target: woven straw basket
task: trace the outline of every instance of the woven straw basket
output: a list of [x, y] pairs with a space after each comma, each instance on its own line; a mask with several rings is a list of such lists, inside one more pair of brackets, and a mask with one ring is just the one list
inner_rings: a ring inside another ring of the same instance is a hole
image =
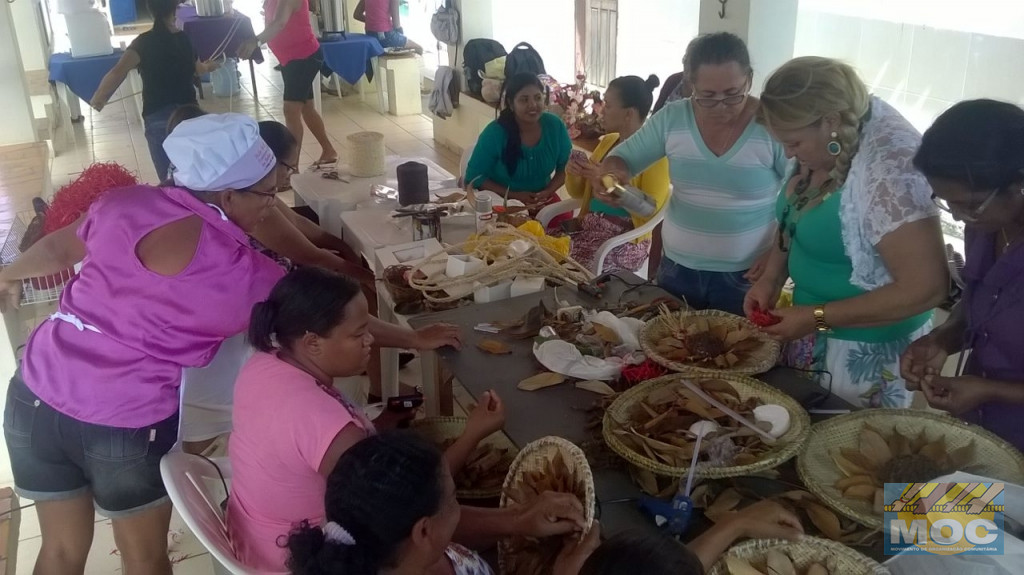
[[[584, 515], [587, 531], [593, 525], [596, 507], [596, 497], [592, 471], [584, 453], [580, 448], [562, 437], [547, 436], [530, 443], [521, 450], [513, 462], [506, 477], [500, 499], [500, 507], [507, 507], [511, 503], [507, 495], [510, 490], [521, 481], [524, 473], [544, 469], [546, 464], [559, 452], [570, 473], [575, 477], [577, 484], [582, 483]], [[507, 557], [508, 549], [508, 539], [502, 539], [498, 543], [500, 572], [504, 574], [510, 573]]]
[[[741, 476], [777, 467], [797, 454], [807, 437], [811, 427], [809, 415], [793, 398], [778, 390], [752, 378], [732, 375], [719, 375], [714, 377], [688, 378], [697, 383], [702, 379], [720, 379], [733, 385], [742, 401], [753, 396], [765, 403], [782, 405], [789, 411], [791, 418], [791, 428], [778, 440], [777, 444], [755, 464], [725, 467], [710, 467], [705, 463], [698, 463], [695, 473], [695, 479], [711, 479]], [[606, 411], [603, 421], [603, 438], [610, 448], [633, 465], [660, 475], [683, 477], [688, 474], [690, 468], [670, 466], [635, 451], [624, 443], [613, 431], [621, 428], [620, 422], [627, 422], [638, 403], [646, 398], [652, 391], [667, 386], [684, 386], [679, 380], [687, 376], [683, 374], [672, 374], [650, 380], [627, 391], [617, 398]]]
[[[421, 434], [430, 441], [439, 445], [443, 444], [446, 440], [455, 439], [461, 436], [466, 427], [467, 419], [458, 417], [430, 417], [415, 420], [410, 423], [410, 428]], [[500, 496], [502, 487], [500, 485], [490, 489], [458, 489], [457, 494], [458, 499], [492, 499]], [[518, 454], [518, 450], [511, 443], [503, 433], [495, 433], [481, 442], [481, 445], [491, 445], [500, 449], [508, 449], [511, 454]]]
[[377, 132], [358, 132], [348, 136], [348, 140], [352, 146], [352, 150], [350, 158], [350, 172], [352, 176], [361, 178], [378, 176], [385, 173], [385, 147], [384, 134]]
[[837, 480], [844, 476], [833, 461], [832, 453], [846, 447], [858, 448], [860, 431], [866, 423], [883, 433], [895, 431], [904, 436], [915, 437], [922, 429], [930, 442], [944, 436], [949, 452], [974, 442], [974, 460], [967, 465], [975, 468], [970, 472], [980, 475], [1018, 484], [1024, 483], [1024, 456], [1010, 444], [986, 430], [947, 415], [909, 409], [868, 409], [828, 419], [813, 426], [811, 435], [798, 457], [797, 468], [800, 478], [807, 488], [834, 510], [866, 526], [878, 529], [883, 528], [883, 517], [873, 511], [873, 504], [864, 501], [844, 498], [834, 485]]
[[739, 363], [731, 368], [720, 369], [701, 366], [687, 362], [680, 362], [666, 358], [655, 351], [656, 343], [666, 337], [674, 336], [669, 320], [661, 315], [648, 321], [641, 330], [640, 339], [644, 351], [647, 356], [665, 367], [677, 372], [705, 376], [713, 376], [725, 374], [742, 375], [753, 375], [766, 372], [775, 366], [781, 354], [781, 344], [760, 331], [758, 327], [745, 318], [717, 310], [704, 310], [692, 312], [677, 312], [673, 314], [685, 324], [698, 317], [707, 319], [712, 325], [725, 323], [731, 327], [739, 325], [753, 332], [762, 345]]
[[[725, 555], [745, 559], [754, 563], [763, 561], [768, 549], [774, 549], [788, 556], [793, 562], [799, 572], [813, 563], [819, 563], [826, 567], [830, 561], [835, 563], [831, 575], [889, 575], [889, 570], [871, 559], [852, 549], [834, 541], [811, 537], [804, 537], [798, 542], [770, 539], [760, 539], [747, 541], [731, 548]], [[729, 575], [723, 558], [713, 565], [707, 575]]]

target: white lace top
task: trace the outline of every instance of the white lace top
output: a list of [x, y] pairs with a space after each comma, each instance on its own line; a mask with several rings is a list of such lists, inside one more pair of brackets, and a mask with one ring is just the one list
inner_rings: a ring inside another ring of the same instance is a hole
[[892, 282], [892, 278], [875, 246], [889, 233], [908, 223], [938, 215], [938, 209], [931, 200], [931, 190], [925, 178], [913, 168], [912, 160], [921, 141], [920, 133], [894, 108], [877, 97], [871, 97], [871, 116], [863, 128], [859, 148], [853, 159], [840, 201], [840, 217], [842, 224], [842, 237], [846, 254], [852, 262], [851, 284], [869, 291]]
[[495, 575], [490, 566], [477, 553], [459, 545], [452, 543], [445, 550], [445, 554], [451, 564], [456, 575]]

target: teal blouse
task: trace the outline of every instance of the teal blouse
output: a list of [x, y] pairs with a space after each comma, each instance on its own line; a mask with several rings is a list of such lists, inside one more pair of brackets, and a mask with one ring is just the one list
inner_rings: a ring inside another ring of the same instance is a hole
[[502, 158], [507, 138], [506, 130], [495, 121], [491, 122], [479, 136], [466, 170], [465, 181], [471, 182], [478, 178], [476, 187], [480, 187], [485, 180], [489, 179], [514, 192], [540, 192], [549, 185], [554, 173], [564, 170], [570, 155], [572, 144], [566, 127], [558, 116], [545, 112], [540, 117], [541, 137], [537, 144], [531, 147], [522, 146], [522, 155], [514, 173], [510, 174]]

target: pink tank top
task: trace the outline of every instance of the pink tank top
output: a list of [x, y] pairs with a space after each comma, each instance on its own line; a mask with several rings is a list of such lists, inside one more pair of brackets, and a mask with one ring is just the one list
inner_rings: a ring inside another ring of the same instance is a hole
[[[319, 44], [313, 31], [310, 20], [310, 13], [308, 0], [302, 0], [301, 5], [290, 16], [283, 30], [272, 39], [268, 41], [268, 45], [281, 65], [283, 66], [294, 60], [301, 60], [309, 57], [319, 48]], [[280, 0], [266, 0], [264, 7], [265, 24], [269, 25], [273, 22]]]
[[390, 7], [390, 0], [365, 0], [364, 6], [365, 16], [365, 28], [367, 32], [390, 32], [393, 28]]
[[[246, 330], [253, 304], [266, 298], [283, 271], [269, 258], [250, 248], [248, 236], [215, 208], [203, 203], [183, 189], [136, 186], [109, 191], [93, 204], [78, 232], [87, 249], [80, 273], [68, 283], [62, 295], [57, 313], [38, 327], [29, 340], [22, 367], [25, 382], [43, 401], [62, 413], [87, 423], [128, 428], [144, 427], [172, 416], [178, 409], [178, 392], [183, 368], [208, 365], [224, 339]], [[205, 221], [192, 262], [177, 276], [162, 276], [147, 269], [134, 254], [138, 242], [157, 228], [196, 214]]]

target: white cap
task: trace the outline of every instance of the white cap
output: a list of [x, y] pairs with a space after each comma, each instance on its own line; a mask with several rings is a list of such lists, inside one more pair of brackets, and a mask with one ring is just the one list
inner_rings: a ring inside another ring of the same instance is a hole
[[276, 167], [276, 159], [272, 151], [260, 137], [258, 123], [249, 116], [235, 113], [222, 114], [209, 114], [181, 122], [165, 140], [163, 147], [173, 167], [172, 174], [175, 184], [195, 191], [217, 191], [246, 188], [260, 181]]

